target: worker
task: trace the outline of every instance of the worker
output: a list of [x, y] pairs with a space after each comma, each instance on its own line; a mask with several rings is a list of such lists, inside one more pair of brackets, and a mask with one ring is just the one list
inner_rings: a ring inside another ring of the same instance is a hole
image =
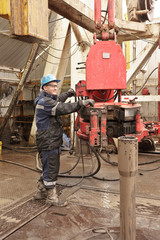
[[58, 198], [56, 188], [56, 184], [59, 170], [60, 166], [60, 148], [62, 144], [62, 139], [63, 131], [62, 124], [60, 116], [63, 115], [78, 111], [83, 106], [94, 105], [94, 99], [78, 100], [77, 102], [69, 103], [65, 103], [66, 99], [69, 97], [75, 96], [75, 92], [73, 89], [69, 89], [68, 92], [63, 93], [58, 96], [57, 93], [59, 80], [57, 80], [55, 76], [51, 74], [47, 74], [41, 78], [41, 86], [42, 90], [39, 95], [35, 100], [35, 110], [37, 131], [36, 134], [36, 142], [38, 151], [41, 158], [42, 166], [42, 175], [38, 182], [38, 190], [34, 197], [35, 200], [45, 199], [48, 204], [60, 206], [61, 204]]

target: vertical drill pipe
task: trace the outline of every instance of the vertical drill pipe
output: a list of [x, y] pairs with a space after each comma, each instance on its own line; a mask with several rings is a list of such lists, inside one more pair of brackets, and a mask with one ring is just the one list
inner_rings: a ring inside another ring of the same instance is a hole
[[110, 29], [114, 28], [115, 20], [115, 0], [108, 0], [108, 24]]
[[94, 3], [94, 15], [95, 25], [96, 29], [98, 25], [100, 28], [101, 22], [101, 0], [95, 0]]
[[120, 240], [135, 240], [136, 238], [136, 174], [138, 167], [138, 139], [135, 137], [128, 137], [123, 136], [118, 138], [118, 168], [120, 175]]

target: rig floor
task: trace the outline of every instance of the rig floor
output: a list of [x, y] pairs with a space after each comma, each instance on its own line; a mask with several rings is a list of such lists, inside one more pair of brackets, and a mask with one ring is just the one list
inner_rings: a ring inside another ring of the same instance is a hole
[[[61, 199], [67, 199], [68, 203], [67, 207], [50, 207], [43, 201], [34, 201], [32, 197], [37, 187], [37, 183], [40, 173], [28, 169], [23, 167], [0, 161], [0, 239], [15, 240], [38, 240], [42, 239], [57, 240], [99, 240], [103, 239], [120, 240], [120, 219], [119, 212], [120, 200], [119, 189], [120, 181], [101, 181], [91, 177], [87, 178], [63, 178], [59, 177], [58, 182], [58, 186], [59, 194]], [[160, 179], [160, 161], [155, 163], [139, 166], [139, 170], [137, 174], [136, 193], [136, 225], [136, 240], [160, 240], [160, 189], [159, 185]], [[35, 152], [22, 153], [14, 151], [3, 149], [0, 159], [28, 166], [35, 169], [36, 167]], [[102, 178], [115, 179], [119, 178], [118, 168], [102, 161], [101, 169], [96, 176]], [[63, 151], [61, 157], [61, 172], [71, 169], [76, 162], [77, 156], [73, 155], [69, 155], [68, 151]], [[93, 167], [96, 161], [94, 157], [86, 157], [84, 160], [84, 165], [85, 174], [93, 170]], [[153, 156], [139, 155], [139, 162], [148, 162], [160, 158], [160, 155]], [[81, 161], [71, 174], [77, 175], [83, 173]], [[118, 155], [112, 153], [110, 161], [117, 162]], [[66, 188], [66, 184], [75, 186]]]

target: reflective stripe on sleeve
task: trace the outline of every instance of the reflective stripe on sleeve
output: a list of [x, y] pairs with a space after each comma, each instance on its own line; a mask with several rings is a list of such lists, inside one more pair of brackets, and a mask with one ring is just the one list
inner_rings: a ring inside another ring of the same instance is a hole
[[56, 114], [56, 109], [59, 103], [59, 101], [56, 105], [56, 106], [53, 107], [51, 111], [52, 115], [55, 116]]
[[44, 109], [44, 106], [40, 105], [37, 104], [36, 107], [36, 109]]

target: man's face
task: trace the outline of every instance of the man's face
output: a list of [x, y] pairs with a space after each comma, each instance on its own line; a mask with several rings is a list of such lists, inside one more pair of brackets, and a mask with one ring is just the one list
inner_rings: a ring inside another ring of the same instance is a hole
[[45, 91], [50, 94], [53, 95], [57, 95], [57, 93], [58, 85], [56, 81], [55, 81], [48, 83], [48, 84], [43, 86], [44, 91]]

